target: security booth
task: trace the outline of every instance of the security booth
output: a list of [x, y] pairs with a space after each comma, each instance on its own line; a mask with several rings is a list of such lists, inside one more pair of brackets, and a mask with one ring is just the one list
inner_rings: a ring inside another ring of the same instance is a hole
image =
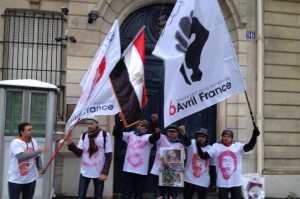
[[[18, 135], [18, 125], [23, 122], [27, 122], [31, 124], [34, 130], [33, 132], [33, 136], [37, 141], [39, 146], [46, 146], [48, 150], [45, 154], [42, 154], [41, 159], [42, 157], [44, 168], [54, 152], [54, 134], [56, 130], [56, 125], [57, 95], [59, 91], [55, 85], [35, 80], [7, 80], [5, 81], [0, 81], [0, 108], [1, 112], [0, 117], [0, 180], [0, 195], [2, 199], [8, 198], [8, 183], [7, 178], [9, 166], [9, 148], [11, 141]], [[42, 178], [38, 178], [36, 182], [35, 194], [34, 198], [43, 199], [47, 199], [52, 198], [53, 191], [53, 173], [54, 167], [52, 162]]]

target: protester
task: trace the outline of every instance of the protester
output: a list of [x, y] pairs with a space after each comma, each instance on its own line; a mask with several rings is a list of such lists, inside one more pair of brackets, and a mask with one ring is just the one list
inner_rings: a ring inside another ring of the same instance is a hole
[[[168, 199], [176, 199], [178, 191], [178, 187], [166, 186], [159, 186], [159, 176], [160, 156], [160, 148], [165, 147], [170, 147], [176, 149], [184, 149], [184, 146], [189, 146], [191, 143], [190, 139], [187, 136], [185, 130], [185, 126], [180, 124], [179, 129], [175, 125], [171, 125], [166, 128], [166, 135], [161, 135], [161, 136], [156, 145], [157, 145], [157, 150], [156, 155], [152, 169], [150, 173], [154, 175], [154, 194], [155, 198], [160, 199], [164, 198], [167, 194]], [[169, 158], [169, 163], [173, 162], [178, 163], [178, 159], [175, 151], [174, 150], [170, 150], [169, 152], [168, 150]]]
[[153, 144], [155, 144], [160, 137], [160, 131], [156, 127], [156, 131], [151, 135], [148, 129], [148, 123], [145, 119], [139, 122], [138, 127], [139, 131], [123, 132], [124, 126], [121, 118], [119, 114], [116, 124], [114, 128], [113, 134], [116, 139], [121, 139], [127, 143], [127, 148], [123, 168], [125, 175], [124, 184], [122, 190], [122, 199], [130, 199], [131, 194], [135, 191], [135, 199], [143, 199], [143, 189], [146, 181], [146, 177], [148, 174], [148, 168], [151, 149]]
[[205, 160], [200, 158], [197, 151], [197, 144], [198, 142], [204, 152], [208, 150], [212, 147], [209, 144], [208, 134], [207, 129], [202, 128], [194, 133], [194, 139], [191, 140], [191, 145], [187, 147], [187, 156], [185, 176], [185, 183], [183, 193], [184, 199], [189, 199], [193, 198], [194, 193], [196, 190], [199, 199], [206, 199], [208, 188], [210, 184], [210, 160]]
[[78, 199], [85, 199], [89, 184], [92, 178], [94, 185], [94, 199], [102, 199], [103, 195], [104, 185], [104, 181], [106, 181], [108, 177], [111, 162], [112, 158], [112, 148], [111, 135], [107, 132], [101, 129], [98, 125], [98, 117], [90, 117], [86, 119], [87, 129], [88, 131], [83, 133], [80, 137], [79, 142], [77, 146], [73, 143], [72, 138], [67, 140], [68, 145], [68, 149], [73, 152], [76, 156], [81, 157], [80, 178], [79, 182], [78, 195]]
[[31, 123], [22, 123], [18, 125], [19, 136], [18, 136], [11, 142], [9, 154], [10, 162], [8, 177], [8, 183], [9, 199], [19, 199], [21, 195], [23, 199], [33, 199], [36, 183], [36, 173], [38, 169], [39, 177], [43, 177], [43, 167], [40, 155], [42, 153], [44, 153], [48, 150], [44, 147], [39, 148], [37, 142], [33, 137], [33, 129]]
[[202, 150], [201, 145], [197, 143], [197, 148], [199, 155], [202, 159], [214, 158], [216, 162], [217, 178], [217, 184], [219, 192], [219, 199], [227, 199], [230, 192], [231, 198], [238, 199], [243, 199], [242, 192], [242, 155], [246, 152], [253, 150], [256, 143], [257, 137], [260, 133], [257, 127], [253, 129], [253, 133], [251, 139], [247, 144], [243, 144], [239, 142], [235, 142], [233, 139], [233, 132], [229, 129], [225, 129], [222, 133], [222, 138], [220, 142], [213, 145], [212, 148], [205, 152]]

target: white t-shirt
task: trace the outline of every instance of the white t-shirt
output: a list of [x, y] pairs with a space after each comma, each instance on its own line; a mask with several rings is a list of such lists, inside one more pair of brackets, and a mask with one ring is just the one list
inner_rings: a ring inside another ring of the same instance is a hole
[[214, 158], [216, 164], [217, 180], [217, 186], [227, 188], [237, 186], [241, 186], [242, 184], [242, 156], [244, 152], [244, 148], [243, 150], [244, 145], [239, 142], [235, 142], [228, 147], [220, 143], [215, 143], [212, 147], [208, 152], [211, 158]]
[[[196, 144], [196, 140], [192, 138], [191, 142], [191, 146], [187, 147], [187, 158], [185, 176], [185, 181], [192, 184], [204, 187], [209, 187], [210, 183], [209, 167], [210, 163], [209, 159], [205, 160], [201, 159], [198, 154]], [[201, 148], [204, 152], [210, 149], [212, 147], [209, 145], [206, 146]]]
[[95, 143], [98, 147], [98, 151], [96, 152], [90, 157], [89, 156], [88, 147], [89, 149], [89, 141], [88, 134], [86, 134], [84, 140], [82, 138], [82, 134], [81, 136], [77, 147], [83, 150], [82, 156], [81, 159], [81, 166], [80, 171], [83, 176], [89, 178], [99, 178], [103, 169], [105, 161], [105, 153], [109, 153], [112, 152], [112, 144], [111, 137], [110, 133], [106, 132], [106, 140], [105, 151], [103, 146], [104, 144], [103, 130], [102, 130], [95, 139]]
[[10, 163], [8, 175], [8, 181], [13, 183], [22, 184], [26, 184], [32, 182], [37, 179], [36, 178], [37, 176], [36, 157], [34, 157], [28, 160], [24, 161], [18, 161], [16, 157], [15, 156], [20, 153], [25, 152], [23, 153], [37, 151], [39, 148], [37, 143], [35, 139], [32, 138], [31, 142], [29, 143], [26, 142], [20, 139], [16, 138], [11, 142], [9, 151]]
[[134, 135], [136, 134], [132, 131], [130, 132], [124, 132], [123, 135], [123, 139], [127, 144], [127, 148], [124, 162], [123, 171], [134, 173], [142, 175], [147, 175], [148, 173], [148, 167], [150, 154], [152, 145], [149, 141], [149, 136], [150, 138], [151, 134], [147, 134], [140, 136]]
[[160, 139], [156, 142], [157, 148], [156, 154], [153, 166], [150, 173], [155, 175], [159, 175], [160, 159], [160, 148], [163, 147], [181, 148], [183, 148], [185, 146], [180, 143], [173, 143], [169, 142], [166, 135], [161, 134], [161, 135]]

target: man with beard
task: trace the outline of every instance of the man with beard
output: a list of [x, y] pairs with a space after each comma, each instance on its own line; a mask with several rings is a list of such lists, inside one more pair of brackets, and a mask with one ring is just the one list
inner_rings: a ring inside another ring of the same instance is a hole
[[88, 117], [86, 121], [88, 131], [83, 133], [80, 137], [79, 142], [77, 146], [73, 143], [71, 139], [67, 140], [68, 145], [68, 149], [73, 152], [76, 156], [81, 157], [80, 177], [79, 184], [78, 195], [78, 199], [85, 199], [89, 184], [91, 179], [93, 180], [94, 186], [94, 199], [102, 199], [103, 192], [104, 188], [104, 181], [107, 179], [112, 158], [112, 146], [111, 137], [109, 133], [101, 129], [98, 125], [98, 117]]
[[148, 170], [150, 154], [152, 146], [159, 140], [160, 136], [160, 131], [156, 126], [157, 117], [156, 114], [151, 115], [153, 126], [152, 130], [153, 132], [152, 136], [148, 130], [149, 126], [147, 121], [143, 120], [138, 123], [137, 130], [128, 132], [123, 132], [124, 126], [121, 118], [121, 114], [119, 114], [114, 128], [113, 133], [116, 139], [122, 140], [127, 143], [126, 153], [123, 168], [123, 172], [125, 173], [125, 177], [123, 186], [122, 190], [122, 199], [130, 199], [133, 192], [135, 192], [134, 197], [136, 199], [143, 199], [143, 190], [147, 174], [148, 176]]

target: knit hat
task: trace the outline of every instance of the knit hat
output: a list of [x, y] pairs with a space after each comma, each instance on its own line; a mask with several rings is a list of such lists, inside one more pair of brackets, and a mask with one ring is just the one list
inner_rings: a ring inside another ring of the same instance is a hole
[[139, 123], [139, 125], [142, 125], [146, 127], [147, 128], [148, 128], [148, 124], [147, 120], [141, 120]]
[[86, 118], [86, 122], [90, 122], [95, 124], [98, 125], [98, 118], [96, 116], [93, 116]]
[[168, 125], [170, 126], [166, 127], [166, 131], [178, 132], [178, 129], [176, 125]]
[[223, 129], [222, 136], [225, 134], [229, 134], [227, 135], [231, 136], [232, 140], [233, 138], [233, 134], [232, 130], [228, 129], [225, 129], [224, 131]]
[[207, 129], [201, 128], [199, 130], [194, 133], [194, 137], [197, 138], [198, 135], [204, 135], [204, 136], [208, 137], [208, 134]]

